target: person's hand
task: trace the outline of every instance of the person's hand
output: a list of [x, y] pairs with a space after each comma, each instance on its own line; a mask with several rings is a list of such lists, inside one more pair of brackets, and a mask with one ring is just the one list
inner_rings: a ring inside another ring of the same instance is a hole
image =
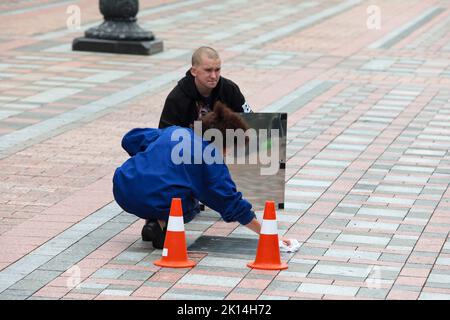
[[282, 242], [287, 246], [290, 246], [291, 244], [291, 240], [287, 238], [283, 237], [281, 237]]

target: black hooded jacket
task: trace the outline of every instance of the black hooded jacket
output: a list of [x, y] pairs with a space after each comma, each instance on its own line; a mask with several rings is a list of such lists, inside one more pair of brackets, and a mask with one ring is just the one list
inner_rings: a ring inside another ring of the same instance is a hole
[[[166, 100], [161, 116], [159, 124], [160, 129], [174, 125], [188, 127], [194, 123], [198, 118], [199, 111], [198, 109], [199, 103], [202, 103], [202, 98], [195, 85], [194, 78], [189, 69], [185, 77], [180, 80], [175, 88], [171, 91]], [[251, 112], [250, 108], [247, 104], [238, 86], [230, 80], [220, 76], [218, 84], [213, 90], [211, 94], [212, 101], [211, 106], [217, 101], [225, 103], [229, 108], [236, 112]]]

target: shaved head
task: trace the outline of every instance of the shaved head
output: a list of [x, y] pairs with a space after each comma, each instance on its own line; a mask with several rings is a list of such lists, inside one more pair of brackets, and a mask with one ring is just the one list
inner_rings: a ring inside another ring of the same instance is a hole
[[192, 66], [197, 66], [201, 64], [202, 62], [202, 57], [206, 56], [207, 58], [211, 59], [216, 60], [220, 58], [218, 52], [214, 49], [210, 47], [202, 46], [195, 51], [192, 56]]

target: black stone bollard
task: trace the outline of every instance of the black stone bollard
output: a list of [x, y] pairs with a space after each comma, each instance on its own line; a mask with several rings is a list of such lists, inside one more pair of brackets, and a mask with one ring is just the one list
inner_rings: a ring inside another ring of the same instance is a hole
[[87, 51], [113, 53], [127, 54], [148, 55], [155, 54], [163, 51], [163, 44], [162, 40], [156, 39], [152, 32], [144, 30], [138, 25], [136, 16], [139, 10], [139, 4], [138, 0], [99, 0], [100, 11], [104, 17], [104, 22], [99, 26], [88, 29], [85, 33], [85, 37], [77, 38], [73, 40], [72, 49], [78, 51]]

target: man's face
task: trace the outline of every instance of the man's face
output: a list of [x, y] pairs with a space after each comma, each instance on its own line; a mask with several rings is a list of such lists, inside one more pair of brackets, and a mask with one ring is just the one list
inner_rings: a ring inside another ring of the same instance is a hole
[[208, 56], [203, 55], [200, 64], [191, 68], [191, 73], [195, 78], [196, 84], [201, 87], [205, 89], [209, 89], [211, 90], [215, 88], [220, 78], [221, 66], [221, 59], [213, 59], [206, 57]]

